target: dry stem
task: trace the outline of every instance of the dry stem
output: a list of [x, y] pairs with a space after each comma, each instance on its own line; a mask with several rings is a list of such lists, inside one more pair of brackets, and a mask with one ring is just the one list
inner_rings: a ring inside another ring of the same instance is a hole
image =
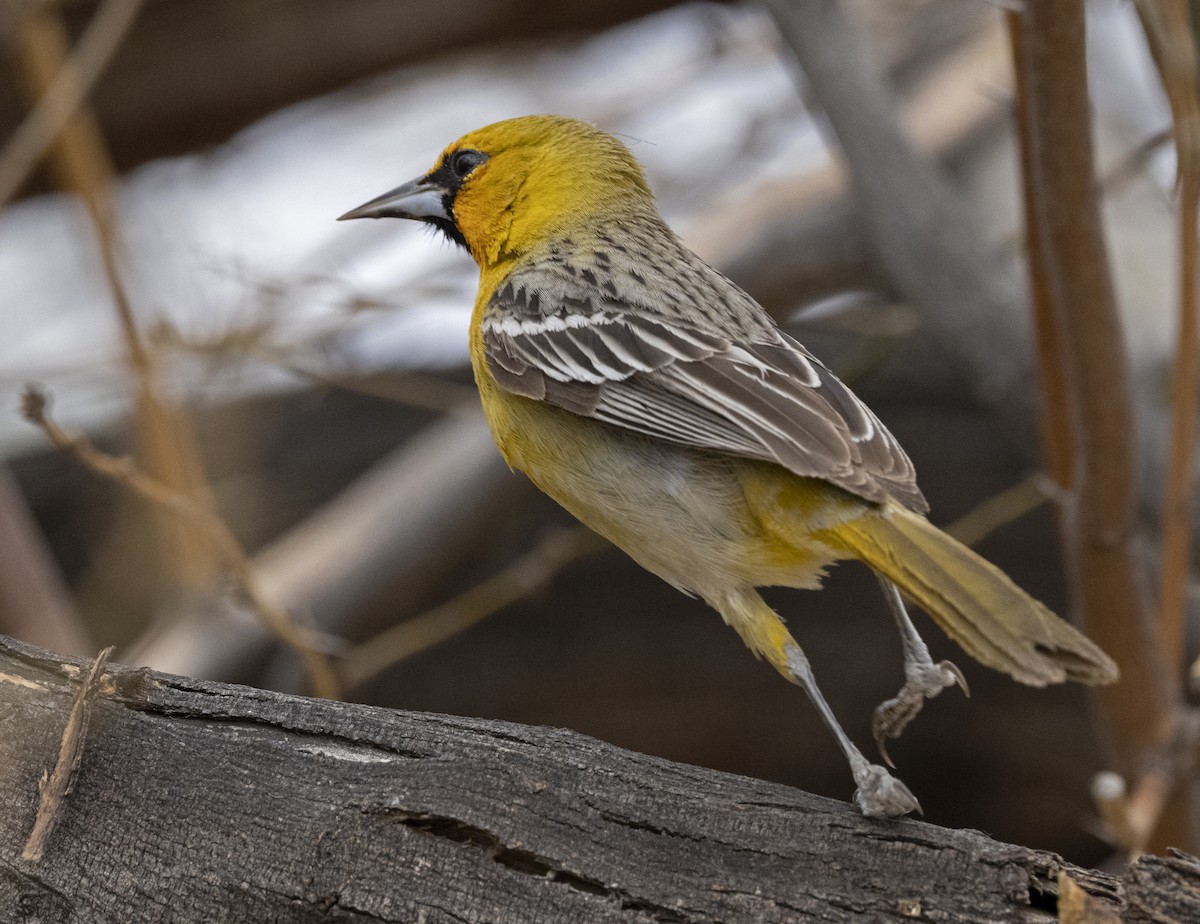
[[328, 698], [339, 698], [341, 688], [326, 656], [321, 650], [322, 637], [307, 628], [296, 624], [287, 613], [269, 601], [260, 591], [256, 573], [240, 544], [222, 519], [207, 506], [139, 470], [132, 459], [115, 457], [99, 450], [83, 436], [63, 431], [47, 414], [47, 395], [31, 385], [23, 396], [23, 412], [27, 419], [39, 427], [54, 446], [97, 474], [119, 483], [182, 520], [207, 542], [214, 553], [234, 575], [243, 593], [264, 624], [284, 643], [297, 652], [304, 662], [316, 694]]
[[1179, 195], [1178, 219], [1179, 267], [1180, 279], [1177, 341], [1172, 380], [1171, 440], [1163, 502], [1159, 618], [1168, 669], [1177, 680], [1183, 664], [1184, 617], [1191, 556], [1191, 516], [1193, 460], [1197, 403], [1200, 398], [1200, 348], [1197, 317], [1197, 222], [1200, 218], [1200, 101], [1197, 97], [1197, 55], [1187, 4], [1182, 0], [1138, 0], [1136, 6], [1172, 110]]
[[[77, 194], [87, 209], [135, 383], [135, 415], [139, 445], [147, 469], [157, 480], [211, 502], [194, 438], [181, 412], [160, 399], [155, 358], [142, 339], [122, 275], [122, 259], [112, 193], [114, 171], [98, 123], [83, 100], [84, 92], [74, 82], [92, 75], [67, 54], [67, 37], [58, 9], [49, 5], [28, 5], [18, 21], [17, 38], [29, 91], [39, 107], [62, 106], [70, 111], [56, 111], [54, 116], [60, 129], [51, 147], [61, 187]], [[196, 544], [191, 534], [170, 521], [164, 524], [168, 560], [175, 578], [195, 587], [207, 584], [213, 577], [214, 565], [203, 544]], [[124, 32], [120, 27], [137, 9], [118, 5], [127, 0], [109, 0], [103, 11], [106, 18], [93, 20], [93, 41], [102, 46], [116, 45]], [[81, 46], [77, 51], [86, 65], [96, 54]]]
[[1037, 508], [1048, 498], [1042, 486], [1045, 475], [1037, 473], [983, 500], [958, 519], [944, 527], [945, 531], [965, 545], [975, 546], [995, 531]]
[[1069, 489], [1072, 464], [1072, 444], [1068, 394], [1060, 330], [1056, 321], [1040, 223], [1030, 219], [1036, 214], [1038, 189], [1035, 182], [1034, 141], [1028, 71], [1021, 64], [1025, 56], [1024, 35], [1019, 12], [1009, 10], [1007, 14], [1014, 67], [1014, 108], [1021, 167], [1022, 192], [1024, 213], [1027, 217], [1025, 229], [1027, 263], [1030, 283], [1030, 303], [1042, 398], [1039, 406], [1041, 431], [1047, 474], [1058, 488]]
[[107, 0], [98, 10], [75, 48], [41, 98], [0, 153], [0, 206], [12, 198], [83, 103], [128, 33], [146, 0]]
[[388, 667], [444, 641], [476, 624], [505, 607], [536, 592], [546, 585], [567, 565], [578, 559], [607, 547], [607, 543], [587, 528], [552, 531], [532, 550], [480, 584], [424, 614], [408, 620], [355, 647], [347, 653], [343, 661], [342, 676], [348, 688], [357, 688], [374, 678]]
[[[1161, 639], [1141, 600], [1131, 543], [1136, 509], [1132, 410], [1127, 357], [1107, 261], [1094, 178], [1084, 46], [1083, 0], [1029, 0], [1010, 22], [1021, 33], [1015, 38], [1026, 176], [1026, 221], [1037, 252], [1033, 259], [1035, 297], [1045, 300], [1050, 338], [1038, 340], [1044, 383], [1062, 377], [1063, 392], [1047, 399], [1065, 403], [1053, 412], [1056, 428], [1067, 427], [1070, 465], [1060, 524], [1073, 610], [1095, 640], [1119, 662], [1122, 683], [1097, 691], [1099, 714], [1115, 766], [1136, 778], [1163, 759], [1178, 724], [1181, 688], [1165, 670]], [[1176, 843], [1195, 845], [1197, 838], [1188, 812], [1182, 812]], [[1063, 436], [1054, 432], [1049, 443], [1052, 452]]]
[[108, 647], [100, 653], [83, 679], [78, 690], [61, 739], [59, 755], [52, 771], [44, 771], [39, 782], [39, 804], [34, 824], [21, 855], [22, 860], [32, 863], [40, 862], [51, 835], [61, 816], [64, 801], [71, 791], [83, 756], [88, 724], [93, 703], [98, 691], [100, 676], [114, 648]]

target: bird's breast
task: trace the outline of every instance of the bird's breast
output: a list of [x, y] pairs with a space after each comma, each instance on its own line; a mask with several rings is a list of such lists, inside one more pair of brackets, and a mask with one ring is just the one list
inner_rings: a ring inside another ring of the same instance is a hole
[[729, 587], [770, 585], [815, 586], [822, 568], [835, 557], [831, 549], [798, 535], [786, 543], [764, 528], [748, 505], [745, 490], [746, 467], [757, 464], [731, 456], [696, 451], [615, 428], [540, 402], [506, 393], [477, 368], [485, 411], [496, 442], [510, 466], [523, 472], [542, 490], [589, 527], [624, 550], [642, 566], [685, 591], [711, 599]]

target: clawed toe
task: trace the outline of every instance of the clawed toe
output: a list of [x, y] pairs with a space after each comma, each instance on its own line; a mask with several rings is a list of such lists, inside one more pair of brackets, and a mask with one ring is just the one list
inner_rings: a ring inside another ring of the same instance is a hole
[[869, 764], [863, 773], [856, 774], [857, 790], [854, 797], [854, 801], [864, 815], [871, 817], [898, 817], [915, 812], [923, 814], [919, 802], [906, 785], [891, 775], [883, 766]]
[[906, 698], [902, 695], [886, 701], [878, 706], [873, 713], [872, 731], [879, 753], [889, 767], [896, 767], [886, 749], [886, 739], [898, 737], [920, 710], [924, 701], [923, 697]]
[[958, 684], [969, 697], [969, 688], [961, 671], [951, 661], [943, 661], [935, 665], [930, 663], [917, 670], [910, 671], [904, 685], [896, 696], [879, 705], [873, 713], [872, 731], [880, 753], [889, 766], [894, 766], [886, 750], [886, 740], [898, 738], [920, 711], [927, 700], [937, 696], [942, 690]]
[[[960, 687], [966, 697], [970, 698], [970, 690], [964, 675], [958, 667], [951, 661], [945, 660], [936, 665], [936, 669], [940, 672], [944, 680], [941, 687], [943, 689], [956, 685]], [[928, 694], [927, 698], [937, 695], [940, 690]]]

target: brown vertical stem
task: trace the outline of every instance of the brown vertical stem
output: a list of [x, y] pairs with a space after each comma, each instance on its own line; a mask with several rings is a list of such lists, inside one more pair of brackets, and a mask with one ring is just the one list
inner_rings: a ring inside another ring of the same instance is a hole
[[1190, 567], [1192, 482], [1197, 402], [1200, 398], [1200, 352], [1198, 348], [1197, 295], [1197, 224], [1200, 207], [1200, 101], [1197, 97], [1197, 55], [1188, 5], [1184, 0], [1138, 0], [1136, 5], [1172, 111], [1178, 182], [1179, 299], [1177, 340], [1172, 379], [1171, 439], [1163, 499], [1159, 621], [1170, 670], [1182, 670], [1186, 590]]
[[[1069, 488], [1061, 509], [1061, 534], [1074, 615], [1120, 665], [1122, 681], [1095, 694], [1113, 762], [1121, 772], [1136, 778], [1164, 756], [1180, 713], [1180, 689], [1166, 670], [1160, 636], [1140, 597], [1131, 542], [1136, 517], [1134, 427], [1126, 351], [1106, 256], [1094, 175], [1086, 75], [1084, 0], [1029, 0], [1013, 23], [1019, 28], [1017, 68], [1023, 88], [1021, 125], [1025, 128], [1028, 223], [1037, 246], [1042, 292], [1053, 315], [1060, 354], [1041, 354], [1044, 381], [1062, 376], [1070, 447]], [[1178, 832], [1184, 843], [1195, 844], [1195, 831]]]
[[1193, 495], [1192, 478], [1198, 392], [1200, 388], [1200, 353], [1197, 340], [1197, 224], [1200, 201], [1200, 183], [1193, 167], [1181, 172], [1179, 214], [1180, 281], [1177, 345], [1172, 378], [1172, 413], [1171, 442], [1162, 513], [1162, 556], [1160, 582], [1160, 622], [1169, 665], [1174, 674], [1183, 661], [1184, 618], [1191, 556], [1191, 510]]
[[[1071, 429], [1061, 336], [1055, 316], [1047, 268], [1043, 255], [1042, 233], [1038, 221], [1027, 221], [1025, 229], [1032, 321], [1041, 390], [1040, 421], [1047, 471], [1054, 484], [1063, 489], [1070, 487], [1071, 461]], [[1027, 71], [1019, 65], [1024, 56], [1024, 33], [1020, 24], [1021, 13], [1011, 10], [1007, 14], [1014, 66], [1014, 105], [1021, 170], [1023, 207], [1025, 216], [1033, 216], [1036, 210], [1037, 189], [1034, 180], [1034, 171]]]

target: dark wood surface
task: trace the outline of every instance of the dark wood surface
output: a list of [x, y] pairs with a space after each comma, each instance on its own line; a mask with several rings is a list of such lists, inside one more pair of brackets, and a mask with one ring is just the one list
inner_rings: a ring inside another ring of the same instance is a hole
[[[540, 921], [753, 922], [820, 920], [1056, 921], [1057, 876], [1064, 870], [1106, 907], [1120, 908], [1124, 886], [1113, 877], [1068, 866], [1051, 854], [995, 841], [977, 832], [939, 828], [922, 822], [865, 820], [847, 805], [774, 784], [642, 756], [566, 731], [314, 700], [111, 665], [99, 687], [77, 776], [40, 863], [19, 859], [37, 808], [39, 775], [54, 763], [84, 663], [0, 638], [0, 806], [0, 920], [43, 922], [255, 921]], [[1130, 879], [1142, 913], [1159, 900], [1173, 921], [1200, 914], [1195, 861], [1175, 858], [1136, 865]]]

